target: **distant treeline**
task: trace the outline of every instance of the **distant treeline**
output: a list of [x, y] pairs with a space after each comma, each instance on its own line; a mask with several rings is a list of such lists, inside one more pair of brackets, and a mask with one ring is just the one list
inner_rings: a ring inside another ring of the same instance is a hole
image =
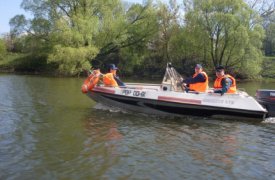
[[33, 0], [23, 0], [20, 7], [34, 15], [30, 20], [23, 15], [17, 15], [10, 19], [11, 32], [3, 35], [0, 41], [0, 69], [10, 69], [17, 71], [44, 73], [50, 73], [73, 76], [79, 75], [92, 67], [100, 67], [103, 71], [107, 63], [115, 63], [120, 69], [121, 74], [127, 76], [150, 77], [163, 75], [167, 62], [172, 62], [179, 72], [186, 75], [191, 75], [194, 70], [194, 65], [198, 63], [202, 64], [207, 72], [211, 74], [215, 66], [224, 65], [229, 73], [241, 79], [250, 79], [259, 78], [263, 75], [271, 77], [267, 70], [273, 71], [274, 58], [265, 58], [265, 56], [275, 56], [275, 21], [274, 2], [267, 0], [187, 0], [180, 1], [170, 0], [168, 4], [157, 1], [146, 1], [142, 4], [125, 2], [120, 0], [43, 0], [39, 1]]

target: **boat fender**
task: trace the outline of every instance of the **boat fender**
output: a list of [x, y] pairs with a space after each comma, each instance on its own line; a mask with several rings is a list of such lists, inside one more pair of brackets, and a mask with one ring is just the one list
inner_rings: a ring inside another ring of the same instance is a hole
[[87, 93], [88, 91], [88, 86], [85, 84], [83, 84], [81, 88], [82, 93]]
[[83, 84], [81, 88], [82, 93], [87, 93], [88, 91], [93, 89], [98, 82], [100, 77], [100, 73], [101, 75], [100, 71], [96, 70], [98, 71], [94, 70], [89, 77], [85, 79]]

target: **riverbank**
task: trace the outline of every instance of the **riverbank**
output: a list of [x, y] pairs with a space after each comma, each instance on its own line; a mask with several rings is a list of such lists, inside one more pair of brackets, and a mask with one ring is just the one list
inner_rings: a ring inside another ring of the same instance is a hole
[[13, 65], [16, 60], [17, 59], [22, 57], [23, 56], [22, 54], [14, 53], [8, 53], [3, 60], [0, 60], [0, 72], [7, 73], [13, 73], [15, 72], [14, 65]]
[[[53, 63], [47, 63], [47, 59], [46, 55], [36, 55], [20, 53], [8, 53], [4, 60], [0, 60], [0, 72], [3, 73], [29, 74], [37, 75], [64, 76], [62, 77], [71, 76], [69, 77], [75, 76], [79, 77], [80, 76], [88, 76], [85, 72], [75, 75], [70, 75], [62, 74], [57, 72], [58, 66]], [[275, 79], [275, 56], [269, 57], [263, 57], [262, 70], [257, 79], [236, 79], [239, 81], [249, 81], [253, 80], [254, 81], [271, 80]], [[156, 74], [148, 73], [142, 73], [145, 75], [141, 76], [145, 79], [151, 79], [153, 80], [162, 78], [163, 74], [159, 74], [160, 72]], [[123, 74], [123, 72], [120, 72], [122, 78], [124, 76], [126, 77], [135, 78], [136, 74]], [[212, 77], [209, 73], [210, 79], [216, 77]], [[140, 77], [137, 78], [140, 79]]]
[[37, 55], [22, 53], [9, 53], [5, 56], [5, 60], [0, 61], [0, 72], [5, 73], [27, 74], [40, 75], [45, 75], [58, 76], [55, 71], [57, 67], [53, 64], [48, 64], [46, 55], [40, 54], [42, 55]]

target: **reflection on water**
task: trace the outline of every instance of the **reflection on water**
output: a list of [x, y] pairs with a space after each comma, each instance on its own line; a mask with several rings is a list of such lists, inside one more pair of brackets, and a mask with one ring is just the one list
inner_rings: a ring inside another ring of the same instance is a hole
[[[81, 80], [69, 78], [55, 78], [7, 75], [0, 75], [0, 179], [187, 179], [275, 179], [275, 128], [274, 119], [267, 120], [263, 123], [233, 122], [225, 120], [188, 116], [181, 118], [162, 118], [111, 110], [98, 105], [96, 109], [92, 107], [96, 104], [80, 93]], [[256, 88], [266, 88], [265, 84], [244, 83], [246, 90], [252, 89], [250, 93], [254, 93]], [[268, 84], [268, 88], [275, 89], [275, 85]]]

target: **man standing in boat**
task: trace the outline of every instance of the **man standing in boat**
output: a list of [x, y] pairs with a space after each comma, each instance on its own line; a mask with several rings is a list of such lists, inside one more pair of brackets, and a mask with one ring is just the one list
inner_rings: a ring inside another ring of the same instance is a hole
[[208, 76], [203, 70], [202, 65], [198, 64], [196, 64], [195, 69], [195, 75], [194, 73], [193, 77], [185, 79], [183, 82], [183, 84], [187, 85], [188, 89], [188, 90], [200, 92], [206, 92], [206, 91], [208, 88]]
[[220, 93], [222, 96], [225, 93], [236, 93], [236, 82], [235, 78], [228, 74], [225, 74], [225, 68], [222, 66], [218, 66], [216, 69], [216, 75], [217, 77], [214, 83], [214, 93]]
[[109, 64], [108, 67], [108, 73], [103, 76], [103, 82], [105, 86], [111, 86], [116, 87], [121, 86], [125, 86], [125, 84], [121, 81], [117, 75], [117, 71], [119, 69], [113, 64]]

